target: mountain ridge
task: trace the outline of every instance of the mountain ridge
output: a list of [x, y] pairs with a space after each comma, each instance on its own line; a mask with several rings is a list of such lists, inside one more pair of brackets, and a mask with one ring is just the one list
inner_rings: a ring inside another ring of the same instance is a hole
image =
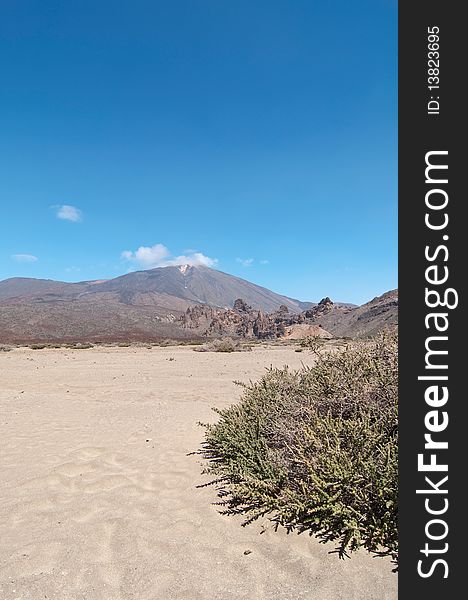
[[[0, 341], [12, 341], [23, 342], [41, 340], [100, 340], [104, 341], [160, 339], [169, 337], [182, 338], [204, 334], [195, 330], [189, 331], [181, 327], [181, 319], [193, 306], [210, 307], [222, 315], [224, 311], [230, 311], [240, 297], [250, 309], [266, 315], [286, 310], [292, 315], [299, 315], [317, 307], [316, 303], [300, 301], [277, 293], [238, 277], [206, 267], [183, 265], [162, 267], [144, 271], [136, 271], [108, 280], [95, 280], [70, 283], [46, 279], [12, 278], [0, 281]], [[333, 309], [326, 318], [320, 314], [316, 317], [322, 319], [325, 330], [347, 331], [351, 326], [359, 335], [367, 330], [369, 319], [377, 322], [375, 313], [363, 309], [357, 313], [352, 311], [363, 308], [348, 304], [331, 303]]]
[[255, 308], [269, 311], [278, 309], [283, 303], [291, 310], [299, 312], [316, 303], [302, 301], [280, 294], [236, 276], [204, 266], [182, 265], [178, 266], [158, 267], [153, 269], [136, 271], [105, 280], [86, 280], [78, 282], [66, 282], [49, 279], [41, 279], [14, 277], [0, 281], [0, 301], [16, 298], [48, 296], [51, 300], [54, 295], [79, 297], [82, 293], [116, 292], [123, 300], [131, 294], [153, 292], [172, 296], [189, 301], [224, 308], [230, 307], [237, 298], [242, 297]]

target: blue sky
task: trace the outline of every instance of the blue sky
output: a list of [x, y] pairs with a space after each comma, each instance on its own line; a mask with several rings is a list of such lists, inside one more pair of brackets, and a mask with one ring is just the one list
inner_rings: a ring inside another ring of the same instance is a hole
[[15, 276], [54, 278], [69, 281], [115, 277], [131, 269], [186, 262], [207, 264], [302, 300], [317, 300], [326, 295], [339, 300], [361, 303], [397, 285], [397, 2], [390, 0], [343, 1], [275, 0], [249, 2], [128, 0], [118, 1], [3, 0], [0, 6], [0, 62], [2, 77], [0, 100], [0, 196], [3, 208], [0, 242], [0, 279]]

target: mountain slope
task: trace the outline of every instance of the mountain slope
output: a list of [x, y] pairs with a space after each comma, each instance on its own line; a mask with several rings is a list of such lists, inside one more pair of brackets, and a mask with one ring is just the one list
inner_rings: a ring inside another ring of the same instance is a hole
[[52, 294], [66, 295], [79, 290], [85, 290], [87, 283], [82, 284], [80, 283], [75, 284], [45, 279], [22, 278], [18, 277], [0, 281], [0, 301], [13, 298], [23, 298], [33, 296]]
[[192, 303], [200, 303], [223, 308], [232, 306], [236, 298], [242, 298], [254, 308], [269, 311], [277, 310], [281, 305], [287, 305], [288, 309], [297, 312], [301, 310], [300, 302], [275, 293], [265, 288], [249, 282], [243, 279], [206, 267], [184, 265], [179, 267], [165, 267], [144, 271], [135, 272], [95, 285], [92, 292], [110, 291], [116, 292], [127, 301], [132, 301], [132, 295], [143, 292], [151, 291], [176, 297]]
[[398, 324], [398, 290], [391, 290], [363, 305], [353, 308], [345, 308], [334, 305], [333, 309], [323, 315], [319, 320], [320, 324], [328, 331], [338, 337], [365, 337], [374, 335], [386, 328], [396, 328]]
[[[167, 338], [183, 339], [189, 337], [198, 337], [182, 331], [173, 324], [175, 315], [149, 305], [136, 306], [123, 304], [102, 296], [91, 299], [79, 299], [71, 301], [0, 302], [0, 343], [63, 342], [107, 341], [111, 342], [128, 341], [155, 341]], [[182, 310], [175, 313], [182, 314]]]
[[0, 282], [0, 300], [60, 301], [84, 298], [83, 295], [90, 295], [113, 294], [115, 301], [133, 305], [148, 304], [155, 305], [158, 297], [173, 297], [186, 302], [182, 310], [191, 304], [200, 303], [222, 308], [231, 307], [237, 298], [242, 298], [255, 309], [260, 309], [268, 312], [276, 310], [282, 305], [286, 305], [290, 311], [301, 312], [301, 302], [281, 295], [245, 280], [210, 268], [184, 265], [180, 267], [164, 267], [130, 273], [110, 280], [69, 283], [45, 280], [14, 278]]

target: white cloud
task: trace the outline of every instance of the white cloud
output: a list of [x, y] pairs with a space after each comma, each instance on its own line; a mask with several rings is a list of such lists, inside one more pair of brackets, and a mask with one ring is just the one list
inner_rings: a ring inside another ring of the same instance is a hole
[[175, 266], [187, 264], [194, 266], [200, 266], [213, 267], [217, 262], [217, 260], [209, 257], [200, 252], [193, 251], [189, 253], [177, 256], [173, 256], [167, 247], [162, 244], [156, 244], [150, 247], [141, 246], [135, 251], [126, 250], [121, 253], [121, 258], [143, 268], [151, 268], [169, 266]]
[[13, 260], [17, 261], [18, 262], [29, 263], [33, 263], [38, 261], [38, 257], [35, 256], [30, 254], [15, 254], [11, 256]]
[[156, 244], [151, 247], [140, 246], [137, 250], [133, 252], [128, 250], [124, 251], [121, 255], [123, 259], [136, 263], [144, 267], [150, 268], [157, 266], [161, 266], [162, 263], [166, 261], [170, 254], [168, 249], [162, 244]]
[[58, 205], [60, 206], [55, 206], [56, 210], [56, 217], [62, 220], [67, 220], [73, 222], [80, 222], [83, 218], [82, 211], [76, 207], [71, 205]]
[[265, 259], [263, 259], [259, 261], [260, 263], [260, 264], [264, 265], [269, 264], [269, 260]]
[[215, 259], [209, 257], [200, 252], [194, 252], [187, 255], [181, 255], [173, 258], [167, 263], [170, 265], [182, 265], [186, 264], [194, 266], [200, 266], [213, 267], [218, 261]]
[[253, 258], [244, 259], [238, 258], [236, 258], [236, 261], [245, 267], [249, 267], [253, 264], [254, 260]]

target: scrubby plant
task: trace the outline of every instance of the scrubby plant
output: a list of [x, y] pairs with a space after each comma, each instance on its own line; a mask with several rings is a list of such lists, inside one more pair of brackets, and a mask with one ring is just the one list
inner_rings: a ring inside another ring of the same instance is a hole
[[69, 344], [66, 344], [65, 347], [69, 349], [89, 349], [94, 347], [94, 344], [90, 343], [73, 343]]
[[295, 371], [287, 369], [270, 369], [260, 381], [245, 386], [241, 402], [223, 410], [216, 410], [220, 417], [217, 423], [206, 426], [205, 440], [200, 453], [209, 461], [206, 471], [214, 477], [225, 513], [246, 515], [246, 524], [265, 514], [278, 526], [315, 535], [323, 542], [335, 541], [340, 558], [361, 547], [381, 556], [389, 555], [396, 562], [398, 556], [397, 525], [397, 341], [395, 336], [384, 336], [370, 343], [362, 343], [331, 353], [318, 352], [315, 365]]
[[200, 345], [204, 343], [202, 339], [192, 339], [188, 338], [186, 339], [164, 339], [154, 343], [155, 346], [165, 347], [178, 346], [183, 346]]
[[155, 346], [165, 347], [170, 346], [176, 345], [176, 341], [175, 343], [174, 340], [168, 339], [164, 339], [154, 343]]
[[231, 338], [228, 337], [224, 338], [211, 340], [207, 342], [200, 346], [194, 348], [195, 351], [202, 352], [223, 352], [228, 353], [232, 352], [247, 351], [251, 350], [251, 347], [244, 344], [237, 340]]
[[315, 352], [316, 351], [323, 346], [323, 345], [325, 341], [324, 339], [319, 337], [320, 336], [308, 336], [300, 340], [300, 346], [303, 348], [307, 348]]

